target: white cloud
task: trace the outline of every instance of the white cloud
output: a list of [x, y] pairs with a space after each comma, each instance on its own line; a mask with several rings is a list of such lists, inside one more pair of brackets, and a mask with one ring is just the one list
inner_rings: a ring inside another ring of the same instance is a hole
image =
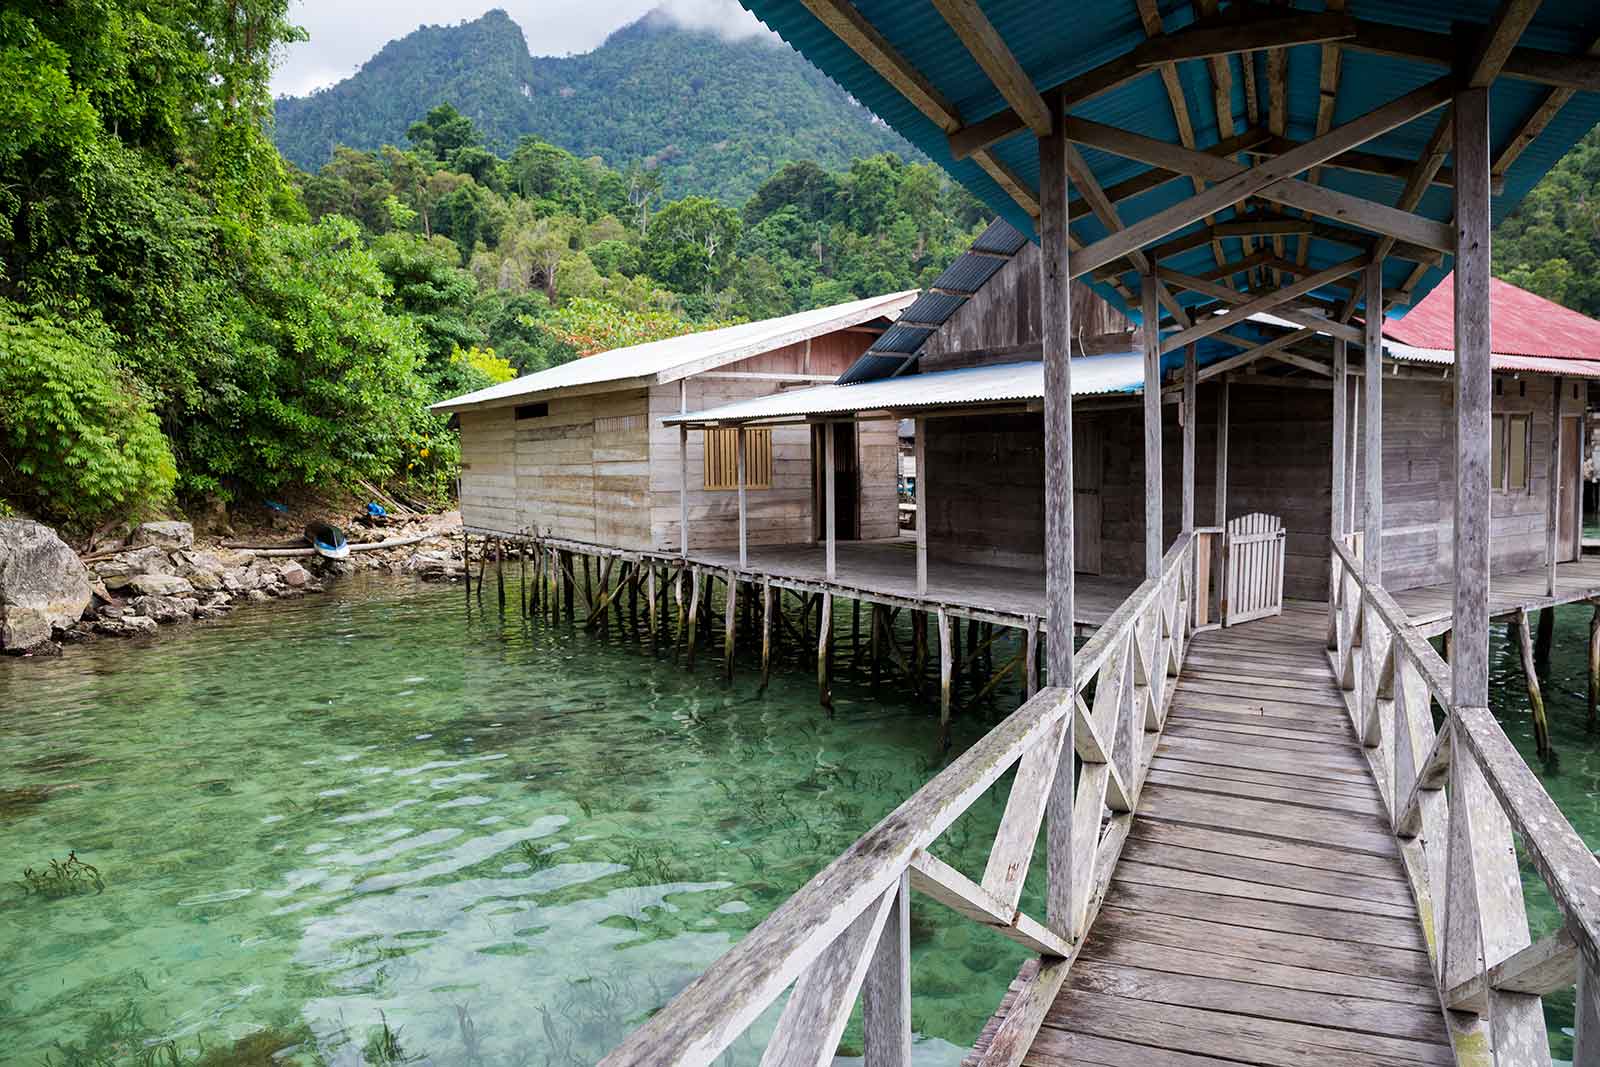
[[713, 32], [732, 41], [774, 35], [733, 0], [456, 0], [292, 0], [290, 18], [307, 29], [311, 39], [288, 49], [273, 77], [273, 89], [276, 94], [301, 95], [347, 78], [389, 41], [403, 36], [423, 25], [449, 25], [478, 18], [491, 8], [503, 8], [522, 28], [533, 55], [565, 55], [592, 51], [612, 32], [659, 7], [667, 17], [685, 28]]

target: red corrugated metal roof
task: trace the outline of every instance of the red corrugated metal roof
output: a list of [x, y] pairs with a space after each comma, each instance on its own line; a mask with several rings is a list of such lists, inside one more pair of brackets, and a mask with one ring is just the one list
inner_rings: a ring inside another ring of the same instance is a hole
[[[1492, 352], [1498, 355], [1534, 356], [1557, 359], [1600, 360], [1600, 322], [1501, 280], [1491, 279]], [[1455, 346], [1453, 331], [1453, 271], [1402, 318], [1385, 321], [1384, 334], [1402, 343], [1422, 348], [1452, 350]]]

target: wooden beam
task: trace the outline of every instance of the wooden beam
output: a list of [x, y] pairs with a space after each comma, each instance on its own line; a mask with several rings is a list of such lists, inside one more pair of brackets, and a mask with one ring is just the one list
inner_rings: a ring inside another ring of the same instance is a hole
[[[1104, 187], [1105, 194], [1112, 203], [1118, 203], [1156, 188], [1171, 181], [1189, 176], [1199, 187], [1196, 191], [1204, 187], [1204, 179], [1159, 167], [1153, 167], [1117, 184]], [[1200, 151], [1221, 158], [1233, 156], [1267, 140], [1270, 136], [1264, 127], [1253, 127], [1237, 135]], [[1091, 211], [1088, 205], [1082, 198], [1073, 200], [1069, 206], [1069, 217], [1078, 217]], [[1155, 0], [1140, 0], [1141, 5]]]
[[825, 534], [825, 575], [830, 582], [836, 578], [836, 473], [834, 424], [824, 422], [819, 429], [822, 439], [822, 458], [824, 473], [825, 508], [824, 512]]
[[[1100, 186], [1091, 169], [1070, 141], [1067, 147], [1067, 164], [1069, 177], [1082, 191], [1083, 199], [1108, 232], [1116, 232], [1122, 229], [1123, 224], [1113, 205]], [[1158, 281], [1157, 295], [1162, 305], [1169, 310], [1179, 324], [1187, 323], [1187, 313], [1172, 294]], [[1150, 273], [1150, 264], [1143, 252], [1129, 252], [1128, 259], [1142, 275]]]
[[1312, 233], [1314, 226], [1310, 219], [1277, 216], [1264, 216], [1257, 214], [1248, 214], [1215, 224], [1211, 228], [1212, 234], [1218, 237], [1277, 236]]
[[1448, 244], [1447, 227], [1380, 205], [1292, 180], [1291, 176], [1428, 112], [1449, 99], [1450, 79], [1440, 79], [1370, 112], [1284, 154], [1249, 168], [1187, 149], [1082, 120], [1068, 120], [1068, 134], [1076, 141], [1163, 167], [1188, 170], [1218, 183], [1199, 194], [1102, 239], [1075, 258], [1074, 274], [1083, 274], [1250, 195], [1258, 195], [1379, 231], [1404, 230], [1394, 235], [1435, 247]]
[[1345, 455], [1348, 430], [1347, 393], [1347, 352], [1345, 340], [1336, 338], [1332, 341], [1334, 356], [1334, 382], [1332, 412], [1332, 462], [1330, 492], [1330, 535], [1341, 544], [1344, 533], [1345, 491]]
[[[1070, 693], [1074, 691], [1074, 594], [1072, 416], [1070, 351], [1071, 329], [1070, 263], [1067, 236], [1067, 150], [1069, 142], [1062, 127], [1062, 100], [1058, 97], [1052, 101], [1052, 134], [1039, 140], [1041, 211], [1039, 231], [1041, 290], [1041, 341], [1044, 379], [1045, 495], [1045, 576], [1048, 635], [1046, 652], [1049, 685]], [[1069, 755], [1061, 759], [1047, 810], [1048, 829], [1046, 898], [1048, 923], [1058, 932], [1070, 930], [1074, 913], [1072, 894], [1073, 759]], [[1073, 752], [1073, 735], [1069, 727], [1064, 751]]]
[[1222, 314], [1203, 318], [1190, 327], [1168, 338], [1162, 345], [1162, 352], [1173, 351], [1185, 344], [1191, 343], [1244, 320], [1257, 313], [1266, 311], [1360, 269], [1366, 260], [1361, 256], [1308, 276], [1274, 291], [1251, 298]]
[[1453, 103], [1456, 172], [1455, 217], [1458, 244], [1454, 287], [1456, 492], [1455, 496], [1453, 626], [1451, 665], [1453, 704], [1469, 707], [1488, 707], [1488, 609], [1490, 557], [1491, 318], [1490, 305], [1489, 90], [1473, 89], [1458, 93]]
[[1157, 279], [1151, 274], [1143, 277], [1142, 328], [1144, 355], [1143, 427], [1145, 578], [1159, 578], [1163, 546], [1162, 429], [1160, 357], [1164, 349], [1158, 325], [1156, 295]]
[[[1414, 160], [1357, 149], [1345, 152], [1320, 164], [1319, 168], [1326, 167], [1391, 178], [1403, 181], [1408, 179], [1415, 166]], [[1305, 143], [1286, 137], [1270, 137], [1247, 149], [1250, 154], [1263, 157], [1275, 156]], [[1442, 168], [1430, 178], [1431, 184], [1447, 188], [1453, 186], [1453, 175], [1449, 168]]]
[[1216, 477], [1213, 525], [1224, 528], [1227, 520], [1227, 486], [1230, 419], [1230, 392], [1228, 383], [1225, 378], [1219, 385], [1219, 404], [1217, 418], [1218, 439], [1216, 461]]
[[[1282, 351], [1297, 342], [1315, 336], [1315, 330], [1307, 328], [1282, 335], [1270, 341], [1253, 346], [1240, 353], [1212, 363], [1198, 371], [1197, 380], [1201, 382], [1237, 370]], [[1238, 340], [1229, 335], [1225, 334], [1219, 336], [1230, 341]]]
[[1011, 107], [1038, 136], [1047, 136], [1051, 130], [1049, 110], [1029, 75], [1024, 71], [999, 33], [985, 15], [975, 0], [932, 0], [935, 7]]
[[[1185, 274], [1162, 266], [1157, 272], [1161, 277], [1183, 290], [1199, 292], [1230, 304], [1243, 304], [1257, 299], [1251, 294], [1231, 290], [1221, 284]], [[1292, 322], [1313, 332], [1323, 332], [1333, 336], [1359, 341], [1361, 337], [1360, 332], [1347, 324], [1332, 321], [1320, 315], [1308, 313], [1279, 306], [1272, 311], [1276, 316]]]
[[[1391, 56], [1454, 69], [1461, 63], [1459, 42], [1450, 35], [1423, 31], [1410, 26], [1400, 26], [1357, 19], [1355, 36], [1341, 40], [1341, 47], [1374, 54]], [[1499, 74], [1510, 78], [1579, 91], [1600, 91], [1600, 62], [1593, 57], [1524, 47], [1513, 47], [1505, 55]], [[1482, 59], [1493, 59], [1492, 50], [1480, 47], [1477, 54]]]
[[[1532, 144], [1576, 94], [1575, 89], [1549, 89], [1538, 105], [1529, 113], [1511, 139], [1495, 158], [1491, 170], [1491, 177], [1501, 179], [1520, 156]], [[1586, 50], [1589, 56], [1600, 56], [1600, 37]]]
[[1149, 66], [1310, 44], [1353, 37], [1357, 31], [1355, 21], [1347, 16], [1323, 13], [1297, 13], [1288, 15], [1269, 15], [1241, 22], [1230, 19], [1212, 24], [1198, 23], [1177, 33], [1154, 38], [1136, 50], [1140, 66]]
[[1561, 513], [1562, 425], [1562, 395], [1564, 379], [1559, 374], [1553, 378], [1552, 430], [1549, 453], [1547, 510], [1546, 517], [1546, 595], [1554, 598], [1556, 589], [1558, 534], [1559, 518]]
[[[742, 425], [736, 429], [736, 468], [737, 490], [739, 566], [742, 571], [748, 568], [748, 530], [746, 483], [746, 428]], [[737, 582], [730, 582], [731, 589]]]
[[857, 9], [849, 0], [801, 0], [805, 7], [829, 30], [890, 85], [904, 96], [926, 117], [948, 133], [960, 127], [961, 121], [958, 111], [916, 68], [909, 63]]
[[1468, 86], [1474, 88], [1487, 88], [1501, 72], [1524, 31], [1538, 10], [1541, 0], [1505, 0], [1481, 33], [1472, 58], [1465, 66]]

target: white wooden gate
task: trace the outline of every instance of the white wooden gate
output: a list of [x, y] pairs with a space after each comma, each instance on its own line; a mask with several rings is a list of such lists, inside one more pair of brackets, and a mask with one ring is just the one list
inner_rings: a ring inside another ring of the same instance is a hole
[[1228, 626], [1255, 619], [1281, 614], [1283, 601], [1283, 576], [1285, 556], [1285, 533], [1281, 518], [1260, 513], [1252, 513], [1227, 522], [1225, 538], [1225, 562], [1226, 590], [1224, 625]]

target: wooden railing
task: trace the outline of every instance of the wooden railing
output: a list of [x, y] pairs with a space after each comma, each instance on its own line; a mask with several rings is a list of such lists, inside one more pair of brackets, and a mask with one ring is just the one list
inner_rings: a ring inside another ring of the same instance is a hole
[[[1046, 687], [976, 743], [811, 880], [602, 1061], [602, 1067], [696, 1067], [710, 1063], [793, 986], [762, 1057], [761, 1064], [830, 1064], [859, 993], [862, 1000], [866, 1062], [885, 1067], [906, 1067], [911, 1057], [909, 893], [917, 890], [1040, 954], [1043, 962], [985, 1054], [985, 1064], [1019, 1064], [1063, 980], [1102, 899], [1128, 830], [1190, 632], [1194, 537], [1183, 535], [1163, 558], [1159, 576], [1145, 581], [1075, 655], [1073, 688]], [[984, 871], [976, 881], [930, 853], [945, 830], [1014, 765], [1016, 774]], [[1020, 910], [1023, 886], [1047, 812], [1053, 814], [1047, 851], [1047, 917], [1042, 920]], [[1082, 767], [1074, 787], [1069, 737]]]
[[[1600, 1062], [1600, 866], [1486, 707], [1459, 707], [1452, 699], [1449, 667], [1384, 589], [1364, 581], [1359, 558], [1344, 544], [1333, 542], [1328, 647], [1334, 668], [1386, 805], [1413, 890], [1459, 1062], [1551, 1063], [1541, 997], [1578, 985], [1575, 1064]], [[1519, 842], [1563, 916], [1564, 927], [1533, 944], [1527, 923], [1517, 846]]]

